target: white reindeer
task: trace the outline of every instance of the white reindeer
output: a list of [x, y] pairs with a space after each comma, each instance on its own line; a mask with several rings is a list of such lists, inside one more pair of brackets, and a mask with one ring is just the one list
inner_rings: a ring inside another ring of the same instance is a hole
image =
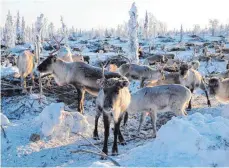
[[162, 112], [166, 112], [170, 111], [174, 112], [177, 116], [183, 116], [187, 114], [185, 111], [186, 105], [190, 100], [191, 98], [191, 94], [190, 90], [183, 86], [181, 85], [174, 84], [170, 85], [163, 85], [152, 87], [146, 87], [139, 90], [131, 95], [131, 102], [127, 110], [128, 114], [133, 114], [139, 112], [141, 112], [141, 116], [140, 123], [138, 128], [138, 132], [139, 134], [144, 119], [145, 117], [146, 112], [149, 112], [152, 121], [153, 129], [153, 137], [156, 137], [156, 123], [157, 113]]
[[228, 78], [221, 80], [218, 78], [211, 78], [208, 83], [209, 83], [209, 91], [210, 95], [212, 95], [216, 97], [220, 102], [229, 102], [229, 78]]

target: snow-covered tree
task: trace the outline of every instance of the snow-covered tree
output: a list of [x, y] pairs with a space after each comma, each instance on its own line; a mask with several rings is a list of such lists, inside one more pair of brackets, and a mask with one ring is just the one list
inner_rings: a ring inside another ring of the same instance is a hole
[[148, 13], [148, 20], [149, 24], [148, 22], [149, 26], [148, 34], [150, 38], [155, 37], [156, 33], [156, 26], [157, 20], [153, 14], [152, 13]]
[[198, 35], [199, 34], [201, 29], [200, 26], [201, 25], [195, 24], [193, 30], [193, 35]]
[[20, 17], [19, 11], [17, 12], [16, 25], [16, 44], [20, 44], [22, 39], [21, 38], [21, 30]]
[[138, 17], [137, 8], [135, 4], [135, 2], [134, 2], [131, 7], [130, 11], [129, 12], [130, 18], [128, 24], [129, 43], [129, 55], [128, 53], [129, 58], [132, 63], [137, 63], [139, 62], [138, 51], [139, 46], [138, 41], [137, 34], [138, 36], [137, 30], [138, 32], [138, 23], [137, 19]]
[[213, 36], [215, 36], [215, 33], [218, 26], [219, 21], [216, 19], [210, 19], [209, 22], [212, 35]]
[[145, 39], [148, 39], [148, 31], [149, 25], [148, 18], [148, 14], [146, 10], [144, 25], [144, 35]]
[[32, 36], [33, 38], [32, 29], [28, 26], [27, 25], [25, 32], [25, 42], [32, 42], [33, 41]]
[[122, 30], [122, 26], [120, 25], [118, 25], [116, 31], [116, 36], [120, 37], [121, 35]]
[[180, 42], [184, 41], [183, 40], [183, 26], [181, 24], [180, 33]]
[[53, 38], [55, 32], [55, 28], [53, 23], [51, 22], [48, 27], [48, 38], [51, 39]]
[[26, 37], [25, 32], [26, 34], [25, 26], [25, 22], [24, 17], [22, 17], [22, 21], [21, 32], [21, 43], [25, 43], [26, 41], [25, 37], [26, 39], [25, 35]]
[[66, 24], [64, 22], [63, 16], [61, 16], [61, 33], [63, 38], [64, 36], [64, 38], [63, 42], [66, 43], [67, 43], [68, 39], [68, 32]]
[[37, 17], [37, 19], [35, 23], [35, 34], [41, 36], [41, 32], [43, 27], [44, 27], [44, 14], [41, 14], [41, 15]]
[[16, 33], [13, 20], [12, 16], [9, 10], [8, 12], [5, 24], [4, 33], [4, 44], [8, 47], [14, 47], [15, 45], [16, 37]]

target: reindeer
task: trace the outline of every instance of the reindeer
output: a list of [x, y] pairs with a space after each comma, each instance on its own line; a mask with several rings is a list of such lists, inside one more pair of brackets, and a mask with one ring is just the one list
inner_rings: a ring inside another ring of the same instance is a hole
[[200, 62], [197, 60], [195, 60], [191, 62], [191, 64], [194, 70], [198, 70], [198, 69], [200, 66]]
[[141, 112], [140, 124], [139, 123], [138, 132], [139, 134], [144, 119], [147, 111], [148, 112], [149, 112], [151, 118], [153, 129], [153, 136], [155, 139], [156, 135], [156, 123], [157, 113], [167, 112], [170, 111], [174, 112], [177, 116], [184, 116], [188, 114], [185, 112], [186, 104], [190, 101], [191, 97], [191, 93], [190, 90], [183, 86], [181, 85], [174, 84], [170, 85], [163, 85], [152, 87], [146, 87], [139, 90], [135, 93], [131, 94], [131, 102], [127, 110], [128, 114], [133, 114], [139, 112]]
[[[179, 77], [180, 83], [190, 89], [190, 90], [192, 94], [195, 89], [200, 87], [205, 93], [207, 100], [207, 102], [208, 106], [212, 106], [211, 105], [206, 88], [205, 84], [204, 83], [203, 78], [200, 73], [192, 68], [192, 66], [185, 63], [182, 63], [179, 70]], [[189, 103], [188, 109], [191, 109], [191, 99]]]
[[164, 75], [164, 79], [155, 80], [149, 81], [144, 84], [144, 87], [151, 87], [160, 85], [173, 84], [180, 84], [179, 75], [179, 73], [177, 72], [173, 72], [175, 73], [167, 73]]
[[128, 87], [129, 83], [127, 79], [128, 78], [123, 77], [119, 78], [114, 78], [106, 79], [106, 76], [103, 75], [103, 78], [98, 80], [98, 83], [100, 83], [101, 89], [98, 94], [98, 96], [96, 100], [96, 115], [95, 120], [94, 139], [98, 139], [98, 129], [97, 131], [98, 124], [98, 120], [101, 114], [103, 114], [104, 130], [104, 142], [103, 149], [102, 151], [106, 154], [108, 154], [108, 139], [109, 135], [110, 125], [111, 118], [113, 118], [115, 127], [114, 130], [114, 141], [112, 151], [112, 155], [118, 155], [117, 137], [122, 145], [126, 144], [125, 143], [125, 141], [121, 133], [120, 128], [120, 124], [126, 110], [130, 103], [130, 98], [131, 100], [130, 93]]
[[23, 93], [27, 92], [26, 87], [26, 82], [25, 78], [30, 74], [32, 80], [32, 84], [34, 87], [34, 79], [33, 70], [35, 66], [36, 59], [35, 55], [30, 52], [29, 50], [24, 50], [26, 51], [21, 52], [18, 57], [17, 62], [17, 66], [19, 70], [19, 72], [21, 79], [21, 85], [23, 90], [22, 91]]
[[72, 55], [72, 58], [73, 62], [84, 62], [84, 57], [80, 55]]
[[229, 78], [224, 79], [214, 78], [216, 77], [212, 78], [211, 78], [208, 83], [209, 83], [209, 91], [210, 95], [214, 96], [221, 102], [229, 102]]
[[165, 56], [160, 54], [157, 54], [146, 58], [144, 62], [144, 65], [153, 65], [157, 63], [158, 62], [163, 63], [167, 62], [165, 60]]
[[136, 80], [140, 80], [141, 82], [140, 87], [143, 87], [144, 83], [145, 80], [148, 79], [154, 80], [164, 78], [164, 75], [162, 69], [164, 68], [159, 68], [158, 70], [150, 68], [149, 66], [133, 64], [124, 64], [120, 66], [118, 70], [119, 71], [121, 75], [126, 76], [129, 80], [133, 79]]
[[[78, 94], [78, 104], [77, 108], [80, 113], [84, 113], [84, 108], [83, 108], [85, 92], [87, 92], [91, 94], [92, 95], [97, 96], [98, 92], [99, 92], [100, 86], [96, 83], [97, 79], [103, 78], [102, 77], [102, 69], [97, 67], [92, 66], [83, 62], [67, 62], [58, 58], [55, 56], [50, 56], [42, 62], [37, 68], [40, 73], [52, 73], [57, 84], [61, 86], [66, 84], [70, 84], [74, 86], [77, 90]], [[104, 75], [107, 79], [115, 77], [120, 77], [122, 76], [118, 73], [111, 72], [105, 71]]]

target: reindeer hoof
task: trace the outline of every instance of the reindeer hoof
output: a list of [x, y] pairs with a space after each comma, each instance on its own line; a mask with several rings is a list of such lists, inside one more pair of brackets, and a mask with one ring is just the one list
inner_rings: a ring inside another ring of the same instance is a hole
[[153, 134], [152, 138], [156, 138], [156, 134]]
[[112, 156], [118, 156], [118, 153], [116, 152], [112, 152]]
[[123, 146], [127, 145], [126, 141], [124, 139], [123, 141], [119, 143]]
[[187, 108], [187, 111], [191, 111], [191, 108]]
[[27, 94], [28, 92], [28, 91], [24, 89], [23, 88], [22, 93]]
[[208, 102], [208, 107], [211, 107], [211, 104], [209, 99]]
[[100, 159], [103, 160], [107, 160], [107, 157], [103, 156], [102, 155]]
[[95, 140], [99, 140], [101, 139], [97, 136], [94, 136], [93, 139]]

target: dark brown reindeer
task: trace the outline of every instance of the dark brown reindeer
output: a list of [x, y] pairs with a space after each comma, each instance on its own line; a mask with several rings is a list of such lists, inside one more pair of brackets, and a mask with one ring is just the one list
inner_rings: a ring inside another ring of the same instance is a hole
[[127, 78], [123, 77], [106, 79], [106, 75], [104, 75], [103, 78], [98, 80], [99, 85], [100, 83], [101, 89], [96, 100], [96, 114], [95, 121], [94, 138], [98, 140], [98, 129], [97, 131], [99, 117], [103, 114], [104, 130], [104, 142], [103, 149], [102, 151], [106, 154], [108, 154], [108, 141], [110, 126], [111, 119], [113, 118], [114, 122], [114, 141], [112, 149], [112, 155], [118, 155], [118, 151], [117, 138], [118, 138], [121, 144], [124, 145], [125, 141], [121, 133], [120, 128], [120, 124], [123, 117], [130, 103], [131, 96], [128, 88], [129, 82]]
[[[77, 90], [78, 94], [78, 104], [77, 108], [80, 113], [84, 113], [84, 106], [83, 108], [84, 102], [85, 92], [87, 92], [95, 96], [97, 96], [98, 93], [100, 88], [99, 84], [96, 83], [97, 80], [102, 78], [102, 69], [97, 67], [92, 66], [83, 62], [67, 62], [58, 58], [55, 56], [50, 56], [42, 62], [37, 68], [40, 73], [50, 73], [54, 75], [54, 78], [57, 84], [61, 86], [66, 84], [70, 84], [74, 86]], [[104, 74], [107, 79], [111, 78], [116, 77], [120, 78], [122, 76], [120, 74], [112, 72], [105, 71]]]

